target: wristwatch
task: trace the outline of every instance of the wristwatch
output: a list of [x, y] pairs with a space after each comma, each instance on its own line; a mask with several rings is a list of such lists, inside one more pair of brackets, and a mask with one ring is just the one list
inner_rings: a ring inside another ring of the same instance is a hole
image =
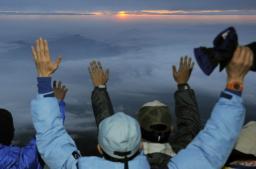
[[226, 87], [227, 89], [236, 91], [241, 92], [243, 91], [243, 84], [240, 82], [230, 82], [226, 84]]
[[178, 89], [181, 90], [186, 90], [190, 89], [190, 87], [187, 83], [185, 84], [178, 84]]

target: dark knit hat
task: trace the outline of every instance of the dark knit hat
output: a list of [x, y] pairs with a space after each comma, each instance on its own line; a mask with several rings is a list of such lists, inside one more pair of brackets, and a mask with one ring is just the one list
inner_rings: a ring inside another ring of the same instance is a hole
[[11, 114], [8, 110], [2, 109], [0, 109], [0, 144], [9, 145], [10, 145], [12, 140], [14, 136], [14, 128], [13, 119]]
[[168, 142], [169, 134], [170, 136], [171, 122], [171, 115], [168, 106], [156, 100], [155, 101], [149, 102], [143, 105], [141, 109], [139, 110], [138, 115], [138, 121], [139, 121], [142, 133], [142, 138], [149, 141], [159, 143], [163, 143]]

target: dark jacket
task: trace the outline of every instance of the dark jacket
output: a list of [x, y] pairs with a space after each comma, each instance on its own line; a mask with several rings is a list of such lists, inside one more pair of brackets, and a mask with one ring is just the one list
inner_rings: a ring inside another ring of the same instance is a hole
[[[189, 88], [185, 89], [179, 88], [175, 93], [175, 109], [177, 129], [172, 139], [170, 139], [170, 143], [175, 152], [178, 153], [182, 149], [183, 149], [188, 145], [201, 129], [201, 124], [196, 97], [193, 90]], [[105, 118], [111, 116], [114, 112], [112, 104], [106, 88], [99, 88], [97, 87], [93, 90], [91, 98], [93, 110], [97, 126], [98, 126], [101, 121]], [[155, 169], [159, 168], [163, 169], [168, 168], [167, 165], [171, 157], [167, 157], [165, 154], [156, 153], [148, 155], [148, 160], [151, 166], [151, 169]]]

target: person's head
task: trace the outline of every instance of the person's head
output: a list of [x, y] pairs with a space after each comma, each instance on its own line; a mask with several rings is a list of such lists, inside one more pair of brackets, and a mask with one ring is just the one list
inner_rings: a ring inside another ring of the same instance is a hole
[[14, 128], [13, 119], [11, 114], [8, 110], [2, 109], [0, 109], [0, 144], [6, 145], [10, 145], [14, 136]]
[[100, 122], [99, 126], [98, 135], [98, 147], [99, 151], [103, 154], [104, 158], [108, 160], [115, 161], [123, 162], [125, 164], [125, 168], [128, 168], [128, 161], [134, 157], [138, 154], [140, 149], [141, 135], [140, 128], [138, 123], [135, 119], [130, 116], [123, 113], [119, 112], [107, 118]]
[[168, 106], [162, 103], [157, 100], [150, 102], [144, 104], [140, 109], [137, 115], [138, 120], [141, 128], [142, 135], [142, 139], [150, 142], [159, 143], [167, 143], [171, 132], [171, 115]]

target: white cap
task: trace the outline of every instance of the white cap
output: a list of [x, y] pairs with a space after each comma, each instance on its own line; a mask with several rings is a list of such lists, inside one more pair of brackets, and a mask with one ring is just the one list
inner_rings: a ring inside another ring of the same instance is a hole
[[140, 147], [141, 135], [140, 128], [138, 123], [135, 119], [130, 116], [126, 115], [125, 113], [119, 112], [105, 119], [101, 122], [99, 126], [98, 141], [100, 146], [103, 150], [106, 153], [110, 156], [118, 159], [122, 159], [125, 157], [121, 156], [118, 156], [115, 152], [123, 153], [125, 152], [129, 152], [131, 153], [127, 155], [128, 158], [132, 156], [136, 153], [137, 153]]
[[164, 105], [166, 104], [159, 102], [161, 101], [155, 100], [150, 102], [145, 103], [142, 107], [167, 107], [167, 105]]
[[256, 156], [256, 121], [250, 121], [252, 122], [248, 122], [242, 129], [237, 142], [235, 148], [237, 150], [245, 154], [250, 154]]

